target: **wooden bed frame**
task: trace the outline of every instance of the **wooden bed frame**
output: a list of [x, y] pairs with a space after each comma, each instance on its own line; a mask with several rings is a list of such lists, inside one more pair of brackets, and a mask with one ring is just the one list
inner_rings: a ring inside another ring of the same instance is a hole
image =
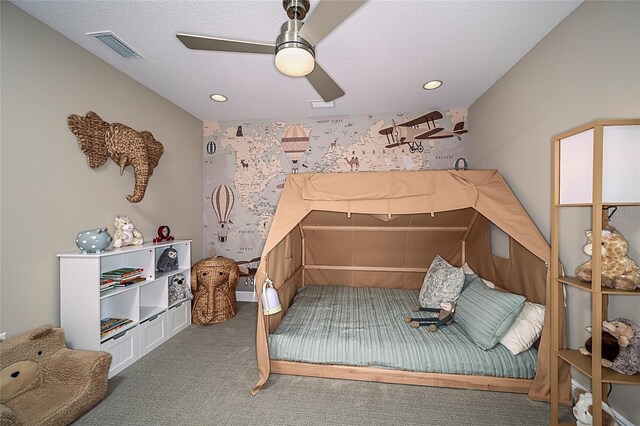
[[[280, 374], [326, 378], [426, 386], [495, 391], [517, 393], [528, 393], [534, 379], [524, 379], [488, 376], [420, 372], [369, 367], [326, 364], [318, 364], [270, 359], [270, 374]], [[355, 266], [313, 265], [306, 264], [305, 251], [305, 230], [362, 231], [368, 230], [385, 231], [450, 231], [459, 232], [464, 231], [461, 244], [461, 252], [462, 262], [465, 262], [465, 241], [478, 216], [475, 211], [467, 227], [378, 227], [310, 225], [304, 226], [300, 223], [298, 227], [302, 238], [302, 263], [283, 284], [284, 289], [291, 285], [301, 272], [303, 287], [305, 283], [305, 271], [315, 269], [357, 271], [426, 273], [428, 268]]]
[[[382, 368], [325, 364], [317, 364], [270, 359], [270, 366], [271, 374], [280, 374], [374, 382], [468, 389], [518, 393], [528, 393], [534, 379], [523, 379], [488, 376], [420, 372], [386, 369]], [[313, 265], [305, 264], [304, 247], [305, 243], [303, 230], [301, 225], [300, 230], [302, 234], [302, 265], [296, 269], [285, 282], [283, 287], [287, 287], [293, 283], [298, 274], [302, 273], [302, 280], [304, 284], [305, 270], [314, 269], [349, 270], [386, 271], [392, 270], [396, 271], [425, 273], [428, 268], [406, 268], [400, 267], [394, 268], [376, 267]], [[464, 242], [463, 240], [462, 251], [464, 259]], [[473, 217], [472, 222], [477, 218], [477, 212]], [[317, 228], [327, 228], [325, 225]]]
[[316, 364], [277, 360], [270, 360], [271, 374], [282, 374], [315, 377], [400, 384], [482, 390], [518, 393], [528, 393], [534, 379], [524, 379], [471, 375], [431, 373], [384, 369], [375, 367], [368, 367], [337, 365]]

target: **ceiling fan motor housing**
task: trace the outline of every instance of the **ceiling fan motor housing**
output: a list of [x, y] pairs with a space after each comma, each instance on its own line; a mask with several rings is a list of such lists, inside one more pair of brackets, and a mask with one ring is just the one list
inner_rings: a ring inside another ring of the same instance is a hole
[[315, 52], [312, 45], [303, 38], [298, 35], [298, 31], [302, 28], [303, 22], [296, 19], [291, 19], [283, 24], [281, 28], [281, 32], [276, 41], [276, 54], [281, 50], [286, 48], [293, 47], [301, 48], [307, 51], [315, 58]]

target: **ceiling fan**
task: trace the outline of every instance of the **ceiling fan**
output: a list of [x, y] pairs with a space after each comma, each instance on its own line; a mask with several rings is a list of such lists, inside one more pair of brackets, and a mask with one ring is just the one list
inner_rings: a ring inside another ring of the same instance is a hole
[[327, 35], [361, 6], [367, 0], [320, 0], [316, 6], [312, 15], [303, 23], [310, 6], [309, 0], [283, 0], [283, 6], [290, 20], [282, 25], [280, 34], [277, 38], [275, 44], [270, 44], [178, 33], [177, 37], [188, 49], [201, 50], [269, 54], [275, 54], [275, 65], [282, 73], [290, 76], [299, 77], [305, 76], [325, 102], [329, 102], [346, 94], [315, 60], [315, 54], [314, 47]]

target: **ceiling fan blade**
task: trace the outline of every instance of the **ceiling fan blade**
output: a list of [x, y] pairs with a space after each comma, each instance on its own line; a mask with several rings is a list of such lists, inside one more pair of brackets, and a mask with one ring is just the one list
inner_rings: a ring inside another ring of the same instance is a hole
[[307, 79], [315, 89], [325, 102], [330, 102], [346, 94], [329, 75], [324, 70], [316, 61], [314, 69], [311, 73], [306, 76]]
[[340, 1], [330, 0], [319, 1], [313, 12], [305, 21], [298, 34], [313, 46], [318, 43], [328, 34], [354, 12], [365, 3], [366, 0], [342, 0]]
[[176, 36], [187, 48], [195, 50], [222, 51], [248, 53], [275, 54], [275, 45], [269, 44], [234, 40], [212, 37], [178, 33]]

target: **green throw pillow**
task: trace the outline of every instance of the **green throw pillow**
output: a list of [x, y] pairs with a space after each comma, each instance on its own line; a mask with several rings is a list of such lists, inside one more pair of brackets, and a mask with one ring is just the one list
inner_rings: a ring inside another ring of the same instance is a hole
[[469, 338], [478, 346], [484, 350], [488, 350], [494, 347], [507, 332], [523, 308], [525, 300], [524, 296], [488, 288], [478, 276], [467, 284], [458, 299], [455, 314], [455, 320], [463, 329]]

